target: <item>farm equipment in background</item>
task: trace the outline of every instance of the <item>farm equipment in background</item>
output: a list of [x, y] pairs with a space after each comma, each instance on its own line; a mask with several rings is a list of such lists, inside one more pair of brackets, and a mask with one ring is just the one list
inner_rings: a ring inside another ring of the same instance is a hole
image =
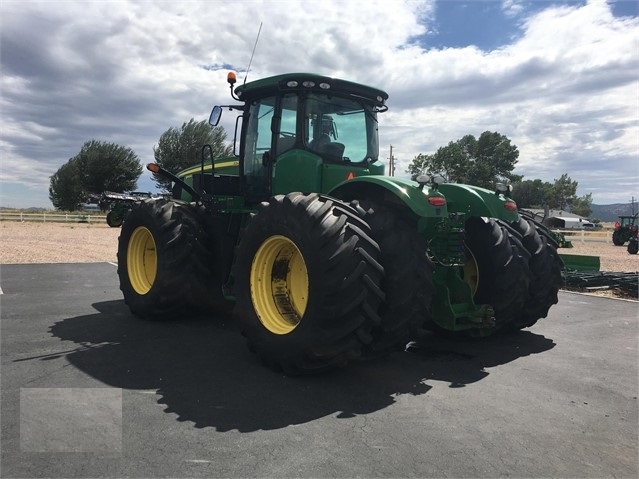
[[545, 230], [546, 234], [552, 237], [557, 244], [557, 248], [573, 248], [573, 245], [571, 241], [566, 239], [564, 234], [560, 232], [551, 230], [549, 227], [544, 224], [544, 220], [546, 219], [545, 215], [537, 214], [529, 210], [523, 209], [518, 210], [521, 215], [541, 225]]
[[[600, 270], [600, 258], [597, 256], [569, 254], [564, 254], [558, 253], [564, 265], [563, 268], [565, 272], [576, 271], [580, 271], [595, 272]], [[539, 227], [544, 229], [547, 236], [551, 237], [559, 248], [573, 248], [572, 242], [566, 239], [565, 235], [558, 231], [554, 231], [549, 228], [543, 223], [546, 218], [546, 213], [542, 216], [538, 214], [536, 215], [532, 211], [520, 209], [520, 215], [539, 223]]]
[[612, 241], [615, 246], [622, 246], [627, 242], [629, 242], [628, 247], [628, 253], [633, 254], [637, 254], [638, 248], [638, 231], [637, 218], [638, 214], [623, 216], [619, 216], [620, 221], [616, 222], [612, 236]]
[[249, 346], [269, 367], [291, 374], [310, 374], [342, 366], [354, 359], [380, 356], [402, 348], [422, 330], [481, 337], [500, 331], [527, 328], [546, 316], [562, 284], [562, 263], [553, 234], [530, 217], [520, 215], [507, 187], [498, 184], [493, 191], [469, 185], [443, 183], [441, 176], [417, 176], [416, 181], [384, 176], [384, 165], [379, 158], [377, 115], [386, 111], [387, 94], [382, 90], [338, 79], [302, 73], [280, 75], [235, 86], [236, 78], [232, 72], [228, 78], [235, 104], [213, 108], [209, 122], [217, 126], [223, 109], [238, 112], [234, 142], [236, 157], [213, 159], [210, 146], [203, 145], [201, 163], [174, 175], [152, 162], [147, 169], [173, 182], [172, 198], [148, 198], [134, 203], [122, 227], [118, 249], [118, 273], [125, 302], [135, 316], [161, 320], [233, 306]]
[[135, 202], [152, 197], [151, 193], [139, 192], [121, 193], [106, 191], [99, 196], [98, 203], [102, 211], [107, 211], [106, 220], [107, 224], [111, 227], [120, 227]]

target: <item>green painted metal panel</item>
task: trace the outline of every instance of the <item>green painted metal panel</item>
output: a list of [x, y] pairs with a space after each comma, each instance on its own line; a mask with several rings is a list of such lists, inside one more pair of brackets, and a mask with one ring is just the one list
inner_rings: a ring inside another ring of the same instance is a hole
[[307, 193], [320, 191], [322, 179], [322, 161], [319, 156], [297, 149], [292, 149], [279, 156], [273, 168], [272, 189], [272, 194], [285, 194], [297, 191]]
[[470, 216], [481, 216], [497, 218], [507, 221], [515, 221], [519, 218], [517, 211], [510, 211], [505, 208], [506, 201], [513, 201], [501, 194], [497, 194], [493, 191], [476, 186], [451, 183], [440, 184], [439, 190], [443, 193], [446, 198], [449, 211], [453, 212], [464, 213]]
[[[215, 159], [214, 163], [215, 167], [215, 174], [234, 175], [239, 175], [239, 160], [235, 157], [223, 158]], [[185, 179], [192, 176], [193, 174], [202, 173], [201, 163], [187, 168], [177, 173], [176, 176]], [[204, 162], [204, 173], [211, 173], [211, 162]]]
[[327, 192], [332, 190], [336, 186], [350, 179], [351, 179], [363, 176], [370, 176], [371, 174], [370, 170], [365, 163], [343, 163], [339, 164], [329, 163], [324, 163], [322, 166], [322, 192]]
[[428, 203], [428, 199], [429, 195], [442, 196], [424, 186], [422, 191], [416, 183], [407, 179], [395, 177], [387, 177], [379, 175], [358, 177], [345, 181], [335, 186], [329, 193], [337, 197], [344, 198], [350, 197], [355, 198], [362, 197], [364, 193], [374, 194], [381, 200], [384, 196], [384, 192], [389, 193], [395, 197], [395, 201], [399, 201], [407, 206], [419, 217], [435, 218], [446, 217], [448, 213], [446, 205], [438, 207], [432, 205]]
[[600, 271], [600, 256], [593, 256], [569, 254], [558, 254], [563, 261], [565, 270], [586, 271]]

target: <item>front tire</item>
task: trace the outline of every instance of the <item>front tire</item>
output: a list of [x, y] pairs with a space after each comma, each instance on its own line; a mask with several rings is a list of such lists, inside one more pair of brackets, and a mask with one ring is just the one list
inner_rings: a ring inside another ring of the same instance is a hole
[[466, 234], [465, 241], [467, 258], [463, 271], [464, 280], [470, 286], [475, 304], [490, 304], [493, 308], [495, 316], [495, 328], [499, 329], [512, 322], [519, 316], [528, 296], [530, 277], [528, 262], [528, 254], [520, 243], [505, 226], [493, 218], [472, 217], [467, 220], [465, 230]]
[[380, 250], [371, 238], [367, 224], [359, 218], [354, 210], [339, 201], [315, 194], [292, 193], [285, 196], [277, 196], [261, 204], [257, 214], [252, 215], [241, 237], [234, 268], [236, 307], [241, 327], [251, 349], [270, 367], [291, 374], [305, 374], [321, 372], [340, 366], [361, 355], [363, 347], [372, 341], [371, 330], [380, 321], [377, 310], [384, 296], [380, 287], [384, 271], [377, 259]]
[[188, 203], [161, 199], [147, 199], [134, 206], [123, 225], [118, 244], [118, 273], [125, 302], [136, 316], [153, 320], [159, 320], [185, 316], [196, 312], [210, 274], [208, 266], [211, 261], [209, 247], [210, 241], [197, 217], [196, 207]]

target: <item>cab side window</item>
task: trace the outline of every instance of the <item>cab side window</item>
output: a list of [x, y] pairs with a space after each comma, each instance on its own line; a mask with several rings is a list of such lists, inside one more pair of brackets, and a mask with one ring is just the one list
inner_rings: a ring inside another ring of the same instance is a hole
[[279, 128], [276, 145], [276, 155], [279, 155], [293, 148], [297, 141], [297, 137], [296, 133], [297, 127], [297, 111], [298, 99], [297, 94], [288, 94], [283, 96], [281, 105], [281, 112]]

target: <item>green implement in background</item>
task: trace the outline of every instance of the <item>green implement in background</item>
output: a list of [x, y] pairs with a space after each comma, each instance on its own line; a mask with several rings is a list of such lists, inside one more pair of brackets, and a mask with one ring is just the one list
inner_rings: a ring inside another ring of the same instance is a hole
[[600, 257], [598, 256], [579, 255], [569, 254], [559, 254], [559, 255], [564, 263], [564, 269], [568, 271], [600, 271]]

